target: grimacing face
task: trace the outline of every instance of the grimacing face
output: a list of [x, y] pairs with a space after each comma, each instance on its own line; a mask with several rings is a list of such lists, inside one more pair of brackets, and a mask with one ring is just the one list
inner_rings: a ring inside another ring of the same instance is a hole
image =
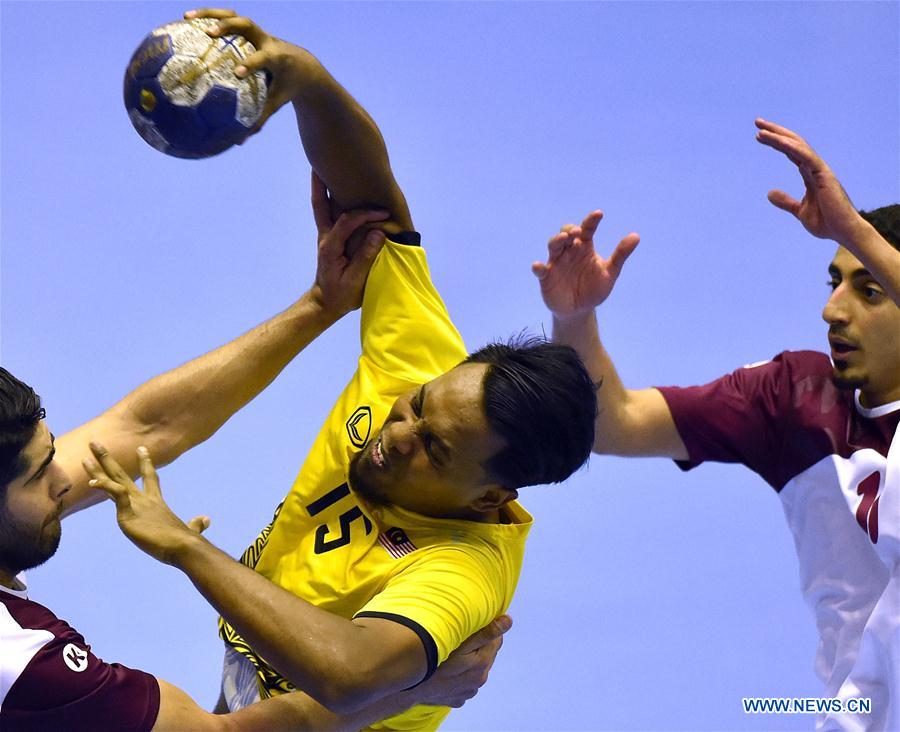
[[37, 426], [34, 435], [21, 454], [27, 466], [24, 472], [8, 484], [0, 501], [0, 573], [7, 573], [10, 579], [20, 572], [41, 565], [57, 551], [61, 536], [62, 495], [70, 488], [69, 476], [53, 459], [55, 452], [53, 437], [42, 420]]
[[862, 405], [869, 408], [900, 400], [900, 309], [872, 277], [859, 260], [843, 247], [839, 247], [829, 267], [831, 294], [821, 315], [829, 327], [828, 336], [833, 364], [833, 380], [840, 388], [860, 388]]
[[350, 484], [358, 494], [376, 504], [392, 504], [426, 516], [484, 521], [494, 520], [498, 508], [516, 496], [516, 492], [491, 481], [483, 465], [506, 446], [504, 440], [490, 429], [483, 408], [483, 380], [488, 368], [486, 364], [462, 364], [430, 382], [399, 397], [395, 402], [382, 428], [352, 460], [350, 468]]

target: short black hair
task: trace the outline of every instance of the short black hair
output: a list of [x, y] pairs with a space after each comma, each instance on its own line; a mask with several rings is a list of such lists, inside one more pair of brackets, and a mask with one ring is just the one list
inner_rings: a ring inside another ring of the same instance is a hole
[[41, 399], [30, 386], [19, 380], [4, 368], [0, 367], [0, 499], [8, 485], [28, 467], [21, 453], [34, 435], [40, 420], [44, 418], [45, 412], [41, 405]]
[[874, 227], [882, 237], [884, 237], [894, 248], [900, 251], [900, 204], [892, 204], [868, 211], [859, 211], [860, 215]]
[[484, 406], [489, 426], [506, 441], [507, 446], [485, 465], [492, 479], [511, 489], [538, 484], [558, 483], [566, 479], [586, 462], [592, 449], [597, 411], [596, 386], [575, 350], [568, 346], [552, 343], [541, 337], [521, 335], [504, 342], [490, 343], [469, 356], [463, 363], [481, 363], [489, 365], [483, 384]]

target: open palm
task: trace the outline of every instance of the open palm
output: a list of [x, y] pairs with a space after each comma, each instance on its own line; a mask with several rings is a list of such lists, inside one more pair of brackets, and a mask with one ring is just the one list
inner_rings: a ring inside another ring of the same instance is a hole
[[601, 211], [594, 211], [585, 218], [581, 226], [567, 225], [548, 242], [548, 258], [546, 262], [535, 262], [531, 269], [540, 281], [541, 291], [545, 304], [555, 317], [564, 319], [590, 312], [610, 295], [624, 263], [639, 243], [639, 236], [632, 232], [622, 239], [608, 259], [604, 259], [594, 248], [593, 237], [603, 215]]

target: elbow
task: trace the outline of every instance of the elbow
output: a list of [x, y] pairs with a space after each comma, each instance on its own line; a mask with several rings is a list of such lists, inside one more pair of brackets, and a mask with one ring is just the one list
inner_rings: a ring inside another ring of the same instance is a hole
[[344, 715], [356, 713], [385, 694], [377, 682], [380, 676], [376, 669], [372, 669], [357, 659], [341, 659], [339, 654], [335, 654], [328, 663], [322, 665], [312, 676], [305, 674], [293, 681], [296, 686], [306, 692], [319, 703], [333, 713]]
[[345, 677], [340, 679], [341, 673], [334, 673], [331, 678], [320, 680], [316, 689], [308, 692], [319, 703], [333, 713], [341, 715], [352, 714], [361, 710], [372, 701], [372, 688], [371, 679], [368, 685], [360, 683]]

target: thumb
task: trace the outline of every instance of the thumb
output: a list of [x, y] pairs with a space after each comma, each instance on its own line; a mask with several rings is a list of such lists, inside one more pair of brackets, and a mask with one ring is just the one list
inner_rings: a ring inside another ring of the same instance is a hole
[[549, 274], [549, 269], [545, 263], [539, 261], [535, 261], [531, 266], [531, 271], [539, 280], [543, 280]]
[[376, 257], [383, 247], [386, 239], [385, 234], [379, 230], [372, 230], [367, 234], [363, 245], [353, 258], [349, 266], [350, 269], [360, 269], [364, 271], [368, 271], [372, 265]]
[[201, 535], [211, 524], [211, 519], [207, 516], [197, 516], [189, 521], [187, 524], [188, 528]]
[[613, 276], [617, 278], [625, 262], [635, 249], [641, 240], [637, 233], [632, 232], [622, 239], [614, 251], [610, 258], [610, 266]]
[[779, 190], [770, 190], [767, 196], [768, 200], [775, 206], [796, 216], [801, 203], [783, 191]]

